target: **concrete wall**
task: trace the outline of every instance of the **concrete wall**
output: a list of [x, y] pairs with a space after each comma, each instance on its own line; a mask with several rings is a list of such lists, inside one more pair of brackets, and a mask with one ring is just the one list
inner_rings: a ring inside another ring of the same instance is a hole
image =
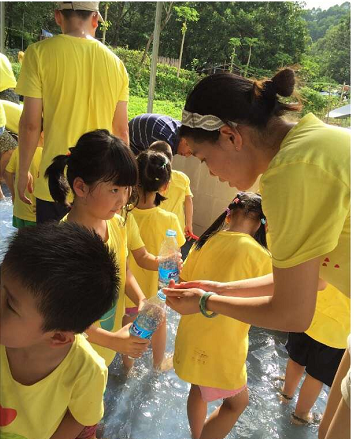
[[[221, 183], [217, 178], [210, 175], [207, 166], [196, 158], [192, 156], [187, 158], [181, 156], [175, 155], [173, 159], [173, 168], [184, 172], [191, 179], [191, 189], [194, 196], [193, 200], [194, 206], [193, 226], [195, 234], [199, 235], [209, 227], [212, 223], [227, 207], [230, 202], [237, 193], [237, 189], [229, 187], [228, 183]], [[258, 188], [258, 181], [251, 190], [255, 192]]]

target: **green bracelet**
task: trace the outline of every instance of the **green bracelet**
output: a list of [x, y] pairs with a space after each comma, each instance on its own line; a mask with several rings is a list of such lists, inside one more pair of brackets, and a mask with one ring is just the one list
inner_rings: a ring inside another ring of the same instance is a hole
[[205, 317], [209, 318], [213, 318], [217, 316], [218, 314], [214, 312], [208, 313], [207, 309], [206, 308], [206, 302], [209, 298], [210, 296], [215, 295], [216, 295], [216, 293], [210, 292], [205, 292], [200, 298], [199, 303], [199, 307], [200, 311]]

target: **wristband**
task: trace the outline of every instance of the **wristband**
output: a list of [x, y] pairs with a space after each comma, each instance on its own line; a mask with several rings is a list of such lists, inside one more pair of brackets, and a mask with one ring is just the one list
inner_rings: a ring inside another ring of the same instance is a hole
[[213, 318], [217, 316], [218, 314], [214, 312], [208, 313], [207, 309], [206, 308], [206, 302], [209, 298], [210, 296], [215, 295], [217, 294], [213, 292], [205, 292], [200, 298], [199, 303], [199, 307], [200, 311], [203, 315], [204, 316], [208, 318]]

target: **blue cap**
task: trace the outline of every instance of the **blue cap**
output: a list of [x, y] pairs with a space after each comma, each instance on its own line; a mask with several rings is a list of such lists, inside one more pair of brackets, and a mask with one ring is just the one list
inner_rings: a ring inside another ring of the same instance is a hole
[[171, 229], [168, 229], [166, 232], [166, 236], [176, 237], [176, 231]]

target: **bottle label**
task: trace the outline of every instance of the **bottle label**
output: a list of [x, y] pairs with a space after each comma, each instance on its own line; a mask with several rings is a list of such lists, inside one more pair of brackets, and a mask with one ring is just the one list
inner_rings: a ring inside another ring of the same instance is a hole
[[130, 328], [130, 333], [135, 336], [145, 339], [151, 339], [153, 332], [154, 331], [147, 330], [142, 328], [134, 321], [131, 327]]
[[159, 280], [164, 282], [164, 283], [168, 284], [171, 279], [178, 280], [179, 275], [179, 271], [178, 268], [174, 269], [175, 270], [165, 269], [159, 267], [158, 272], [159, 276]]

